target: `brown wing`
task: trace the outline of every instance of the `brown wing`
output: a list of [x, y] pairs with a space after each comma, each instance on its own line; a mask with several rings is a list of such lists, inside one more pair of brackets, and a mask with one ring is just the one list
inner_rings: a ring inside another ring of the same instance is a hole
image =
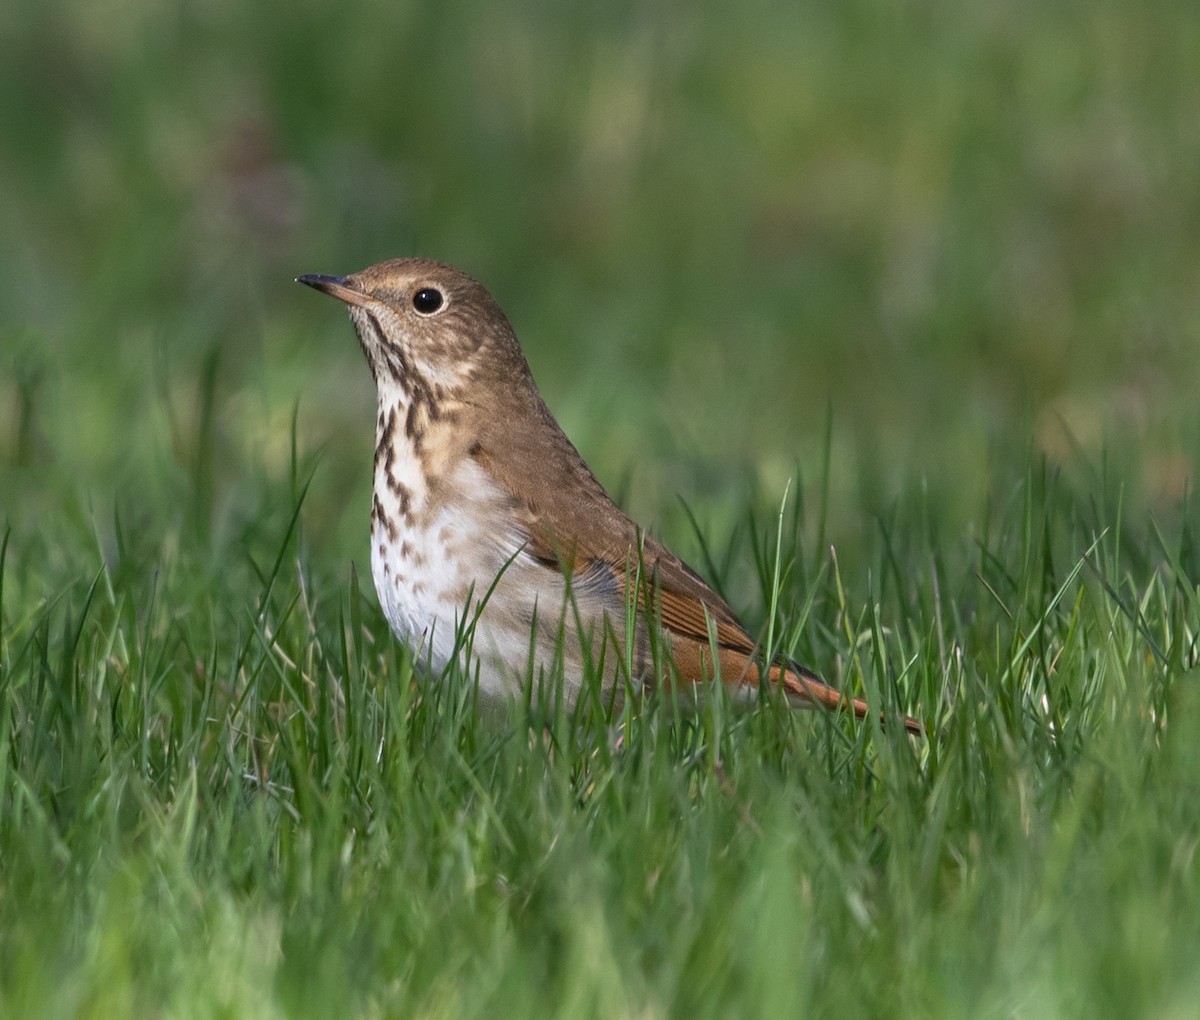
[[[623, 593], [637, 583], [639, 609], [651, 606], [669, 640], [676, 679], [694, 683], [706, 682], [718, 675], [730, 687], [758, 687], [761, 671], [754, 657], [756, 646], [728, 604], [690, 568], [652, 538], [640, 534], [640, 560], [638, 547], [610, 547], [605, 555], [589, 555], [576, 544], [573, 558], [564, 559], [563, 548], [544, 527], [531, 527], [530, 552], [551, 568], [568, 569], [580, 584], [593, 585], [600, 576], [612, 583], [611, 590]], [[858, 718], [865, 718], [870, 710], [865, 700], [848, 697], [803, 668], [792, 664], [770, 666], [768, 682], [782, 687], [790, 697], [802, 703], [817, 704], [833, 710], [849, 710]], [[919, 721], [907, 716], [901, 721], [908, 731], [921, 736], [923, 729]], [[613, 606], [614, 611], [621, 611], [623, 604]], [[713, 664], [714, 650], [719, 667]]]
[[[760, 671], [754, 660], [755, 644], [728, 604], [697, 574], [660, 543], [640, 530], [614, 503], [537, 397], [528, 412], [543, 420], [527, 432], [529, 442], [501, 450], [475, 443], [470, 453], [507, 492], [526, 537], [525, 551], [548, 568], [570, 574], [576, 587], [606, 592], [615, 619], [622, 616], [628, 589], [638, 581], [638, 604], [644, 610], [651, 605], [669, 639], [676, 678], [690, 683], [705, 682], [718, 674], [727, 685], [758, 687]], [[861, 719], [870, 712], [864, 700], [848, 698], [806, 670], [791, 665], [770, 667], [768, 681], [782, 686], [795, 701], [851, 711]], [[523, 493], [520, 478], [540, 477], [538, 502]], [[918, 721], [905, 718], [904, 725], [912, 732], [921, 733]], [[714, 666], [711, 623], [719, 666]]]

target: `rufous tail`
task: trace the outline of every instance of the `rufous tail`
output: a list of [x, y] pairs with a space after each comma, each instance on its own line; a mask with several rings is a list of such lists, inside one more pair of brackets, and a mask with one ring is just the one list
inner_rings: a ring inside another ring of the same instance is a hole
[[[809, 701], [832, 710], [851, 710], [858, 719], [866, 718], [871, 712], [865, 700], [847, 696], [813, 676], [808, 675], [800, 669], [787, 669], [774, 665], [769, 672], [770, 682], [781, 684], [788, 693], [803, 700]], [[905, 716], [900, 719], [907, 731], [918, 736], [924, 735], [924, 728], [917, 718]], [[884, 717], [885, 725], [889, 721]]]

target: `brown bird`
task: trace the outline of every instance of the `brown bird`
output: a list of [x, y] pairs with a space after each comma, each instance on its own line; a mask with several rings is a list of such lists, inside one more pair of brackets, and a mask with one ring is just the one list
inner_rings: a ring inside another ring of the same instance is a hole
[[[307, 275], [298, 280], [346, 303], [378, 389], [371, 537], [372, 574], [381, 605], [393, 631], [437, 672], [463, 654], [464, 621], [474, 621], [470, 651], [483, 694], [498, 698], [521, 690], [522, 679], [563, 659], [563, 693], [574, 702], [588, 662], [600, 666], [606, 691], [620, 694], [624, 684], [722, 681], [736, 692], [753, 695], [761, 683], [755, 643], [728, 604], [695, 572], [639, 527], [615, 505], [544, 404], [509, 320], [481, 284], [446, 264], [416, 258], [387, 261], [347, 277]], [[797, 703], [868, 714], [866, 702], [845, 696], [792, 662], [771, 664], [767, 678]], [[902, 719], [909, 731], [921, 732], [916, 719]]]

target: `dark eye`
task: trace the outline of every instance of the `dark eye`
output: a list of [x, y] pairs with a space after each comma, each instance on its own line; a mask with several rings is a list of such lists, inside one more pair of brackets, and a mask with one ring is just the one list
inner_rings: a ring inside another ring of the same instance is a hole
[[442, 307], [444, 300], [442, 293], [438, 289], [426, 287], [419, 290], [414, 294], [412, 301], [414, 309], [419, 313], [425, 315], [432, 314]]

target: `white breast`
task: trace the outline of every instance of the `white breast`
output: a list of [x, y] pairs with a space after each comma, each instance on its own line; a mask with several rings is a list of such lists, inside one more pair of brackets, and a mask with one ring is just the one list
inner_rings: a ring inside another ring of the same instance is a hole
[[[424, 476], [410, 450], [392, 460], [393, 478], [403, 486], [404, 500], [377, 476], [374, 495], [379, 502], [372, 530], [372, 573], [378, 597], [394, 634], [412, 647], [419, 661], [437, 675], [456, 657], [473, 670], [478, 665], [481, 692], [494, 698], [517, 692], [528, 673], [534, 619], [538, 623], [534, 669], [548, 669], [555, 658], [561, 624], [564, 680], [568, 701], [573, 701], [583, 673], [583, 655], [573, 607], [564, 615], [566, 585], [561, 575], [523, 552], [523, 537], [507, 524], [510, 500], [475, 461], [464, 458], [438, 486], [439, 506], [429, 507]], [[603, 633], [604, 606], [597, 598], [575, 599], [592, 647]], [[465, 623], [474, 621], [469, 648], [463, 645]], [[610, 647], [605, 658], [611, 665], [618, 654]]]

